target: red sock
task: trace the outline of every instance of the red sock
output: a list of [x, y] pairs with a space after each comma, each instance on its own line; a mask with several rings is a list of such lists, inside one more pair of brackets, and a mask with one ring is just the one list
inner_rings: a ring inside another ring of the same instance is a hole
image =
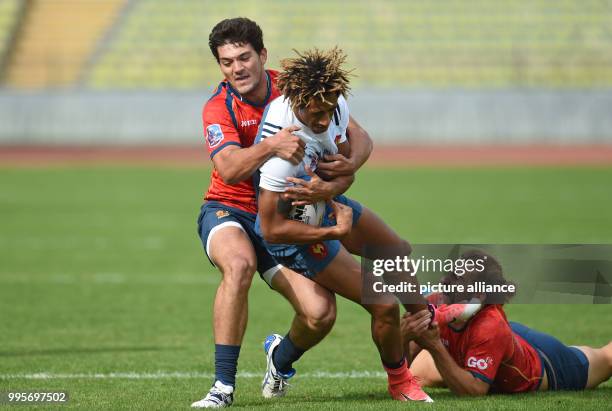
[[384, 368], [387, 373], [388, 378], [388, 382], [390, 386], [394, 386], [401, 385], [407, 383], [412, 379], [412, 375], [407, 366], [407, 363], [404, 358], [401, 364], [398, 368], [389, 368], [383, 365]]

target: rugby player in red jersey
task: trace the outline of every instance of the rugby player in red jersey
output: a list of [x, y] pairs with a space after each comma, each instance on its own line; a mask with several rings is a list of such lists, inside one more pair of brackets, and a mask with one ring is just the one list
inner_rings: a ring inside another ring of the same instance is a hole
[[[554, 337], [529, 328], [519, 323], [508, 321], [502, 306], [512, 295], [496, 295], [457, 293], [446, 294], [450, 303], [467, 301], [475, 297], [487, 304], [471, 319], [462, 323], [456, 322], [427, 329], [416, 315], [408, 314], [401, 320], [404, 340], [416, 339], [417, 344], [427, 351], [420, 351], [411, 365], [411, 369], [427, 386], [447, 386], [456, 395], [484, 395], [488, 393], [516, 393], [543, 390], [580, 390], [594, 388], [612, 376], [612, 342], [601, 348], [582, 346], [566, 346]], [[494, 257], [478, 251], [472, 251], [464, 254], [461, 258], [476, 260], [486, 256], [485, 270], [481, 273], [471, 272], [460, 277], [452, 274], [447, 277], [450, 284], [460, 283], [465, 286], [482, 281], [488, 284], [508, 284], [503, 275], [502, 267]]]

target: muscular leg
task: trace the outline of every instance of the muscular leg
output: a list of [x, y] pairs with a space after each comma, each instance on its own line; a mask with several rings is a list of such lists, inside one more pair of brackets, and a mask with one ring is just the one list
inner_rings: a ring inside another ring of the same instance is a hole
[[256, 267], [257, 261], [253, 247], [246, 233], [237, 227], [225, 227], [214, 234], [210, 241], [209, 249], [211, 259], [220, 270], [222, 275], [222, 279], [216, 294], [214, 304], [214, 333], [215, 343], [222, 344], [239, 345], [243, 338], [246, 327], [248, 314], [248, 293]]
[[379, 350], [383, 363], [391, 364], [400, 362], [404, 356], [401, 337], [399, 329], [399, 310], [392, 297], [387, 304], [378, 304], [364, 305], [361, 301], [361, 267], [343, 246], [341, 247], [339, 253], [329, 265], [315, 277], [315, 281], [329, 290], [361, 305], [372, 315], [371, 331], [373, 339]]
[[363, 206], [361, 216], [349, 234], [341, 241], [345, 248], [352, 254], [359, 255], [368, 258], [376, 258], [376, 255], [364, 255], [364, 249], [367, 250], [367, 246], [396, 246], [401, 247], [408, 255], [412, 251], [409, 243], [400, 237], [378, 216], [374, 212]]
[[[412, 251], [410, 244], [404, 240], [393, 230], [378, 216], [372, 211], [365, 207], [363, 207], [361, 216], [347, 237], [342, 240], [342, 243], [350, 253], [370, 259], [385, 258], [390, 257], [373, 253], [384, 248], [388, 248], [394, 255], [409, 256]], [[404, 308], [409, 312], [414, 313], [427, 308], [425, 301], [421, 304], [404, 304]], [[386, 278], [386, 280], [392, 281], [406, 281], [418, 284], [416, 277], [412, 277], [406, 274], [394, 279]]]
[[407, 368], [404, 356], [399, 323], [399, 309], [393, 296], [388, 295], [388, 303], [366, 305], [361, 302], [361, 265], [341, 246], [339, 252], [328, 266], [316, 275], [315, 280], [318, 284], [312, 284], [305, 278], [289, 270], [284, 269], [273, 278], [272, 285], [293, 304], [296, 314], [288, 337], [277, 343], [278, 338], [274, 337], [270, 344], [277, 344], [272, 353], [272, 361], [273, 367], [269, 364], [261, 394], [267, 398], [283, 395], [283, 391], [271, 387], [270, 380], [275, 381], [290, 378], [293, 373], [292, 365], [306, 351], [299, 346], [310, 348], [320, 341], [331, 329], [335, 315], [335, 301], [332, 293], [337, 293], [363, 306], [372, 314], [372, 337], [378, 349], [388, 377], [389, 392], [394, 399], [404, 401], [409, 400], [432, 401], [415, 381]]
[[594, 348], [586, 346], [575, 346], [585, 354], [589, 362], [588, 379], [586, 389], [594, 388], [612, 377], [612, 342], [601, 348]]
[[228, 226], [218, 230], [209, 238], [208, 247], [209, 257], [221, 271], [222, 279], [215, 296], [213, 312], [213, 325], [215, 345], [215, 380], [221, 381], [224, 385], [234, 386], [241, 343], [246, 329], [248, 310], [248, 292], [256, 267], [256, 256], [252, 245], [246, 233], [238, 227]]
[[336, 306], [335, 295], [327, 289], [313, 281], [293, 271], [284, 267], [272, 278], [272, 286], [290, 302], [296, 312], [290, 330], [289, 335], [294, 344], [305, 351], [319, 343], [331, 330], [336, 318]]

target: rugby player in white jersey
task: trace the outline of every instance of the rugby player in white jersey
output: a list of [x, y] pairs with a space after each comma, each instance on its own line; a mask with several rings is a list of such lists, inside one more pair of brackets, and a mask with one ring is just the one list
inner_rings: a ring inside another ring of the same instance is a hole
[[[347, 156], [350, 151], [346, 137], [349, 112], [345, 97], [348, 91], [348, 73], [341, 68], [346, 56], [338, 49], [322, 52], [315, 49], [283, 62], [284, 72], [279, 75], [278, 86], [283, 95], [271, 102], [263, 116], [258, 139], [262, 139], [289, 125], [298, 125], [300, 130], [293, 132], [306, 143], [304, 160], [298, 166], [277, 157], [270, 158], [260, 169], [257, 231], [264, 239], [269, 250], [280, 263], [331, 291], [362, 305], [370, 313], [372, 320], [371, 333], [388, 376], [390, 395], [397, 400], [432, 401], [409, 372], [405, 361], [399, 326], [399, 309], [394, 297], [389, 295], [376, 304], [362, 304], [361, 267], [340, 242], [351, 245], [351, 236], [360, 246], [376, 237], [377, 230], [382, 234], [381, 241], [409, 246], [372, 213], [353, 200], [337, 195], [329, 205], [322, 226], [314, 226], [288, 218], [292, 203], [285, 195], [294, 182], [307, 187], [308, 181], [320, 179], [314, 174], [321, 159], [338, 154]], [[286, 382], [295, 372], [292, 365], [308, 349], [317, 344], [324, 335], [315, 336], [295, 319], [285, 339], [276, 334], [268, 337], [264, 345], [267, 357], [267, 369], [262, 388], [265, 398], [285, 395]], [[293, 279], [278, 279], [284, 274], [278, 271], [274, 276], [265, 279], [296, 307], [313, 301], [301, 301], [300, 288], [292, 285]], [[352, 227], [358, 227], [363, 211], [368, 213], [370, 238], [366, 240], [351, 235]], [[410, 311], [416, 312], [427, 308], [426, 304], [413, 304]], [[430, 321], [431, 315], [425, 315], [422, 321]]]

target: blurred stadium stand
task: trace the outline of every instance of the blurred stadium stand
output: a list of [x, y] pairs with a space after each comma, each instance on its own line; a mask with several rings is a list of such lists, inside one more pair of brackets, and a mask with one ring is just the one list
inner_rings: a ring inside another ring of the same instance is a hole
[[[581, 88], [612, 86], [612, 6], [610, 2], [598, 0], [534, 0], [530, 1], [448, 0], [417, 2], [398, 0], [376, 1], [357, 0], [349, 3], [323, 0], [299, 1], [268, 0], [264, 2], [197, 0], [30, 0], [22, 3], [28, 5], [4, 78], [4, 85], [21, 88], [71, 86], [81, 79], [81, 85], [101, 89], [131, 88], [154, 89], [208, 87], [220, 76], [208, 50], [207, 37], [214, 24], [223, 18], [237, 14], [249, 16], [262, 26], [270, 53], [270, 66], [277, 66], [281, 58], [292, 54], [293, 47], [300, 50], [314, 46], [327, 47], [339, 44], [348, 52], [351, 66], [356, 68], [355, 86], [396, 87], [461, 87], [478, 88], [518, 86]], [[2, 0], [3, 32], [10, 25], [16, 1]]]
[[8, 50], [9, 52], [9, 46], [13, 41], [12, 37], [17, 28], [18, 18], [21, 8], [19, 0], [0, 0], [0, 74], [4, 71], [3, 63], [6, 61]]
[[90, 56], [101, 36], [112, 24], [117, 11], [123, 0], [89, 0], [85, 1], [63, 0], [31, 0], [22, 2], [23, 10], [18, 22], [19, 26], [12, 39], [13, 43], [9, 45], [9, 52], [5, 66], [4, 83], [10, 87], [34, 89], [38, 88], [71, 86], [76, 83], [85, 63]]
[[[574, 135], [600, 142], [612, 136], [612, 125], [604, 113], [612, 111], [612, 2], [599, 0], [443, 0], [419, 2], [398, 0], [365, 1], [285, 0], [249, 1], [181, 0], [0, 0], [0, 104], [12, 105], [21, 98], [21, 107], [60, 100], [65, 113], [72, 107], [90, 103], [108, 114], [108, 122], [113, 121], [113, 95], [121, 106], [122, 93], [145, 93], [140, 109], [145, 110], [148, 102], [162, 113], [164, 100], [199, 106], [189, 114], [196, 116], [210, 89], [220, 80], [219, 70], [207, 47], [208, 33], [220, 19], [239, 15], [250, 17], [261, 25], [269, 52], [268, 67], [278, 67], [281, 58], [293, 55], [292, 49], [323, 48], [339, 44], [349, 55], [349, 66], [355, 68], [353, 108], [382, 139], [414, 138], [418, 141], [466, 139], [482, 140], [507, 135], [525, 139], [562, 137], [571, 140]], [[577, 122], [556, 131], [553, 116], [573, 116]], [[2, 128], [0, 117], [0, 141], [10, 140], [22, 125]], [[384, 105], [387, 100], [395, 105], [393, 113], [373, 113], [367, 107]], [[31, 101], [24, 101], [23, 89], [36, 94]], [[519, 124], [492, 124], [508, 117]], [[160, 113], [154, 110], [134, 117], [147, 118]], [[18, 133], [22, 139], [32, 132], [31, 128]], [[185, 128], [165, 135], [184, 135]], [[98, 92], [108, 93], [101, 100], [95, 98]], [[197, 118], [188, 130], [199, 127]], [[407, 124], [396, 124], [399, 117]]]
[[300, 50], [314, 46], [327, 47], [339, 44], [346, 50], [356, 71], [355, 86], [492, 87], [522, 86], [593, 87], [612, 85], [612, 8], [609, 2], [568, 0], [498, 1], [483, 0], [407, 1], [402, 0], [337, 2], [322, 0], [301, 1], [231, 2], [145, 0], [136, 2], [117, 34], [88, 77], [88, 84], [95, 87], [168, 87], [190, 88], [209, 84], [219, 74], [207, 51], [207, 36], [212, 26], [222, 18], [236, 14], [247, 15], [261, 23], [271, 54], [271, 66], [277, 66], [280, 58], [291, 55], [293, 47]]

